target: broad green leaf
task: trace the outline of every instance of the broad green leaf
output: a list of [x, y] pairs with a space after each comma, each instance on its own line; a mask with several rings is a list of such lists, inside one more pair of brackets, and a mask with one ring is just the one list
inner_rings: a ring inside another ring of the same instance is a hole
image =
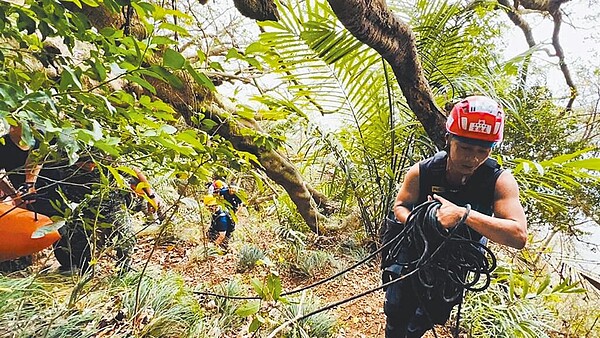
[[103, 140], [94, 143], [94, 146], [99, 149], [113, 156], [118, 156], [121, 154], [120, 153], [117, 147], [116, 148], [114, 142]]
[[182, 36], [189, 36], [189, 32], [184, 28], [180, 26], [170, 23], [166, 22], [162, 22], [159, 26], [159, 29], [165, 29], [178, 33]]
[[157, 74], [168, 83], [174, 87], [178, 89], [184, 88], [183, 87], [183, 83], [181, 79], [162, 66], [153, 65], [147, 69]]
[[245, 55], [259, 53], [264, 53], [269, 51], [269, 48], [261, 43], [259, 42], [255, 42], [253, 43], [252, 43], [247, 47], [245, 53], [247, 54]]
[[280, 295], [281, 295], [282, 287], [280, 277], [273, 274], [270, 274], [267, 278], [267, 287], [272, 300], [278, 300]]
[[245, 56], [240, 53], [236, 48], [230, 48], [227, 53], [226, 58], [226, 60], [231, 59], [235, 59], [244, 60], [245, 58]]
[[257, 315], [258, 316], [254, 317], [248, 329], [249, 332], [255, 332], [263, 325], [264, 321], [265, 320], [260, 320], [263, 318]]
[[211, 90], [215, 92], [216, 88], [210, 79], [203, 73], [197, 71], [189, 64], [185, 64], [185, 68], [188, 72], [194, 79], [196, 83], [205, 87]]
[[132, 74], [128, 74], [124, 76], [124, 78], [139, 85], [143, 88], [149, 91], [154, 94], [156, 94], [156, 90], [154, 86], [152, 86], [149, 82], [142, 78], [136, 75]]
[[173, 127], [175, 126], [167, 125], [162, 125], [159, 129], [160, 131], [169, 135], [175, 134], [177, 132], [177, 128]]
[[[125, 182], [122, 176], [123, 175], [120, 175], [117, 169], [117, 168], [110, 166], [106, 166], [106, 167], [111, 174], [111, 175], [115, 180], [117, 184], [117, 186], [124, 187], [125, 187]], [[135, 171], [133, 176], [135, 177]]]
[[203, 150], [205, 149], [206, 139], [206, 135], [202, 134], [201, 133], [200, 135], [198, 131], [190, 130], [186, 130], [176, 135], [177, 139], [187, 143], [194, 147], [194, 148], [199, 150]]
[[166, 36], [153, 36], [151, 39], [151, 44], [160, 45], [158, 46], [165, 45], [172, 45], [176, 44], [176, 41]]
[[66, 90], [73, 87], [79, 90], [83, 89], [81, 82], [80, 82], [78, 77], [75, 73], [70, 67], [66, 66], [64, 67], [63, 68], [63, 72], [61, 75], [60, 87], [62, 90]]
[[252, 286], [255, 291], [259, 296], [259, 297], [264, 298], [265, 294], [264, 296], [263, 286], [259, 279], [255, 278], [252, 278], [251, 281], [250, 280]]
[[99, 81], [105, 81], [107, 77], [107, 73], [106, 69], [102, 63], [97, 60], [94, 60], [91, 64], [94, 71], [97, 76]]
[[178, 52], [172, 49], [168, 48], [164, 53], [163, 58], [163, 62], [166, 67], [168, 67], [176, 69], [181, 69], [185, 65], [186, 61], [184, 57]]
[[209, 66], [213, 69], [223, 72], [225, 72], [224, 68], [223, 67], [220, 62], [215, 61], [213, 61], [209, 63]]
[[564, 164], [565, 167], [577, 168], [582, 169], [586, 169], [591, 170], [600, 171], [600, 158], [588, 158], [590, 159], [586, 159], [569, 162]]
[[260, 308], [260, 302], [258, 301], [248, 301], [236, 309], [235, 313], [239, 316], [244, 318], [254, 314], [258, 312]]

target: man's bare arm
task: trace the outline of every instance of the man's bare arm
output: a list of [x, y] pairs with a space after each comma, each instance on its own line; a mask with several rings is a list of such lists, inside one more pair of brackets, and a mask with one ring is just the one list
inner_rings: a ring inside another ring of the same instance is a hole
[[[506, 171], [501, 174], [496, 183], [494, 207], [494, 216], [489, 216], [473, 210], [469, 214], [465, 222], [468, 226], [489, 239], [497, 243], [520, 249], [525, 246], [527, 239], [527, 223], [525, 214], [519, 200], [519, 190], [515, 178], [508, 172]], [[465, 207], [460, 207], [439, 196], [435, 195], [433, 197], [443, 203], [438, 212], [438, 219], [443, 227], [448, 228], [455, 226], [463, 216], [466, 211]]]
[[413, 165], [406, 174], [403, 182], [396, 198], [394, 205], [394, 213], [397, 220], [404, 223], [411, 211], [413, 205], [418, 201], [419, 193], [419, 163]]

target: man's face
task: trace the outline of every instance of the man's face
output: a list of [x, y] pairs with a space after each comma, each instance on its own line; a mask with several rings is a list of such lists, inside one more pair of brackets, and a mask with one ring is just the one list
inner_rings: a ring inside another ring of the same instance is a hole
[[17, 126], [10, 125], [9, 129], [9, 133], [15, 137], [19, 139], [22, 137], [22, 127], [20, 124], [16, 125]]
[[211, 212], [214, 212], [212, 213], [216, 212], [216, 211], [218, 207], [217, 205], [207, 205], [207, 209]]
[[485, 147], [462, 142], [454, 138], [450, 139], [449, 153], [450, 169], [458, 174], [469, 175], [473, 173], [480, 165], [484, 163], [491, 153], [491, 147]]

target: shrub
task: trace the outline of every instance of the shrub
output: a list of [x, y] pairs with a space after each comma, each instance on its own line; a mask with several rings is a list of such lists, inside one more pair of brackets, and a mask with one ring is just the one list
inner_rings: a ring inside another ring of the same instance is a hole
[[261, 249], [252, 245], [245, 244], [241, 249], [238, 255], [238, 259], [237, 268], [238, 272], [242, 272], [247, 271], [255, 267], [259, 260], [263, 259], [267, 256]]

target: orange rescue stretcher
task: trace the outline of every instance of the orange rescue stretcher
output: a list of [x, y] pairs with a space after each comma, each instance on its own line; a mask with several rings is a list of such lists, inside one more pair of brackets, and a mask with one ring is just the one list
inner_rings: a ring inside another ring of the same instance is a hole
[[54, 243], [59, 240], [61, 236], [57, 230], [62, 226], [63, 221], [54, 223], [50, 218], [44, 215], [21, 208], [15, 208], [9, 203], [0, 202], [0, 262], [30, 255], [40, 251], [50, 246]]

